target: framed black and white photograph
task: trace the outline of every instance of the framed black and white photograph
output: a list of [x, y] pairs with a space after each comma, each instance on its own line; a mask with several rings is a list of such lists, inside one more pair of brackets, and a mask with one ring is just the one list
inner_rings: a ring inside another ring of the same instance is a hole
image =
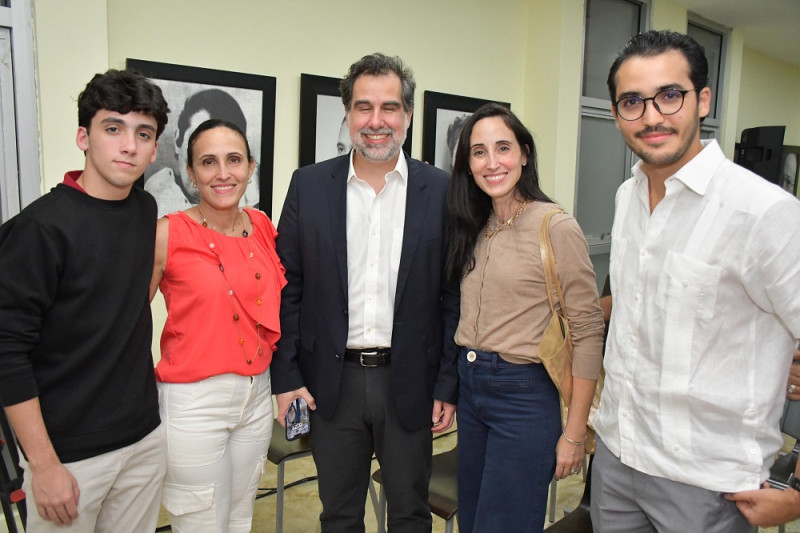
[[486, 103], [495, 102], [510, 109], [510, 103], [448, 94], [431, 91], [424, 91], [423, 142], [422, 159], [427, 162], [447, 172], [451, 172], [459, 135], [467, 118], [475, 111]]
[[159, 217], [171, 212], [186, 209], [200, 202], [196, 192], [192, 190], [186, 170], [187, 142], [193, 130], [201, 123], [210, 118], [222, 119], [234, 123], [245, 133], [257, 167], [242, 199], [242, 205], [257, 207], [271, 216], [273, 175], [276, 79], [273, 77], [146, 61], [128, 58], [126, 66], [140, 71], [160, 87], [170, 108], [169, 121], [159, 140], [157, 159], [148, 168], [143, 177], [143, 187], [157, 199]]
[[[300, 104], [299, 167], [305, 166], [348, 153], [352, 147], [349, 129], [345, 121], [345, 111], [339, 89], [340, 79], [336, 78], [301, 73]], [[410, 122], [403, 148], [410, 155], [412, 143], [412, 126]]]
[[785, 190], [796, 196], [798, 189], [798, 180], [800, 177], [800, 146], [790, 146], [784, 145], [782, 151], [782, 164], [778, 184]]

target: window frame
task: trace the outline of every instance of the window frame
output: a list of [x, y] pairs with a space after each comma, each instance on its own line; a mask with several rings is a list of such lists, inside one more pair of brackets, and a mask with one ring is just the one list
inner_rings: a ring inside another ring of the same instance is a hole
[[[583, 95], [583, 87], [581, 87], [580, 110], [576, 153], [577, 157], [573, 203], [576, 215], [579, 208], [578, 202], [581, 172], [580, 163], [581, 124], [584, 117], [606, 119], [613, 122], [615, 118], [611, 109], [611, 98], [603, 99]], [[590, 255], [607, 253], [610, 248], [610, 234], [611, 228], [609, 227], [607, 232], [597, 235], [585, 235], [590, 251]], [[640, 7], [639, 20], [639, 32], [648, 31], [650, 23], [651, 0], [626, 0], [632, 4], [636, 4]], [[586, 35], [586, 11], [591, 0], [587, 0], [584, 7], [584, 25], [582, 37], [582, 55], [581, 66], [585, 68]], [[634, 165], [637, 159], [629, 147], [625, 146], [625, 156], [623, 167], [629, 169]], [[624, 180], [626, 176], [620, 176], [620, 185]]]
[[[1, 183], [3, 202], [9, 207], [1, 213], [3, 220], [9, 218], [41, 195], [42, 189], [38, 127], [38, 96], [35, 79], [34, 35], [33, 28], [33, 0], [14, 0], [9, 7], [0, 7], [0, 26], [10, 29], [13, 85], [13, 126], [9, 129], [2, 125], [6, 131], [14, 132], [15, 149], [9, 156], [16, 156], [16, 183], [9, 183], [14, 177], [5, 176], [6, 181]], [[35, 95], [26, 97], [21, 95]]]
[[705, 134], [704, 138], [712, 138], [719, 139], [723, 128], [724, 118], [724, 104], [729, 73], [728, 64], [730, 49], [730, 39], [731, 29], [711, 21], [693, 12], [687, 12], [687, 35], [690, 25], [721, 36], [719, 64], [719, 75], [717, 81], [717, 92], [714, 96], [717, 113], [717, 117], [706, 117], [701, 124], [701, 135]]

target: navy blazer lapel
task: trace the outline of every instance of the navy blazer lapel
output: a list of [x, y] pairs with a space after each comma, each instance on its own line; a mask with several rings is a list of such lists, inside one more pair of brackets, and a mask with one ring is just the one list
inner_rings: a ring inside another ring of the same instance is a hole
[[329, 215], [329, 224], [331, 231], [331, 237], [336, 257], [335, 258], [339, 273], [339, 278], [345, 299], [347, 302], [348, 288], [347, 257], [346, 205], [346, 189], [349, 166], [349, 157], [341, 156], [341, 162], [337, 163], [331, 173], [327, 188]]
[[419, 172], [419, 163], [407, 158], [409, 170], [407, 189], [407, 195], [402, 247], [395, 294], [395, 310], [400, 302], [407, 281], [415, 252], [422, 234], [429, 199], [429, 195], [426, 189], [427, 185]]

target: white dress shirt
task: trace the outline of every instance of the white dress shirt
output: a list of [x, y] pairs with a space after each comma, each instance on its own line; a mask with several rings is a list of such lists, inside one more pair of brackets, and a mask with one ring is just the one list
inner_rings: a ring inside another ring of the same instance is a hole
[[613, 308], [605, 362], [605, 389], [593, 424], [609, 450], [627, 465], [641, 472], [716, 491], [728, 492], [759, 488], [782, 444], [779, 423], [795, 341], [800, 335], [800, 202], [786, 192], [726, 159], [715, 141], [709, 141], [695, 158], [666, 180], [666, 195], [650, 214], [647, 177], [636, 164], [633, 174], [617, 191], [610, 266]]
[[404, 229], [408, 168], [404, 153], [400, 154], [394, 170], [385, 175], [386, 182], [379, 194], [367, 183], [356, 176], [352, 161], [353, 152], [351, 152], [346, 194], [346, 213], [349, 329], [347, 343], [348, 348], [391, 347], [395, 295]]

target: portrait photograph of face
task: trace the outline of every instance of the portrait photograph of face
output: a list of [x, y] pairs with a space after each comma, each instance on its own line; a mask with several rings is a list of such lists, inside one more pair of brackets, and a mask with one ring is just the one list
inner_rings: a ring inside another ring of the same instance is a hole
[[441, 108], [437, 110], [436, 133], [436, 156], [433, 165], [447, 172], [452, 172], [455, 153], [458, 145], [458, 138], [466, 120], [472, 113]]
[[353, 146], [345, 119], [345, 112], [341, 97], [318, 94], [317, 99], [315, 162], [323, 161], [339, 155], [348, 154]]
[[436, 92], [426, 90], [424, 94], [423, 115], [423, 137], [422, 160], [439, 168], [448, 173], [452, 172], [460, 134], [468, 118], [483, 105], [493, 102], [510, 109], [510, 104], [505, 102]]
[[144, 174], [144, 188], [153, 195], [157, 202], [159, 218], [170, 212], [184, 210], [198, 203], [197, 191], [192, 188], [186, 168], [187, 143], [191, 134], [198, 125], [211, 118], [233, 122], [245, 132], [257, 167], [240, 205], [259, 207], [259, 181], [258, 177], [261, 152], [262, 112], [262, 93], [258, 90], [217, 86], [168, 80], [152, 79], [161, 88], [170, 108], [169, 121], [159, 141], [157, 158]]
[[797, 192], [798, 166], [798, 153], [790, 153], [783, 154], [783, 160], [781, 176], [779, 185], [785, 190], [795, 195]]

